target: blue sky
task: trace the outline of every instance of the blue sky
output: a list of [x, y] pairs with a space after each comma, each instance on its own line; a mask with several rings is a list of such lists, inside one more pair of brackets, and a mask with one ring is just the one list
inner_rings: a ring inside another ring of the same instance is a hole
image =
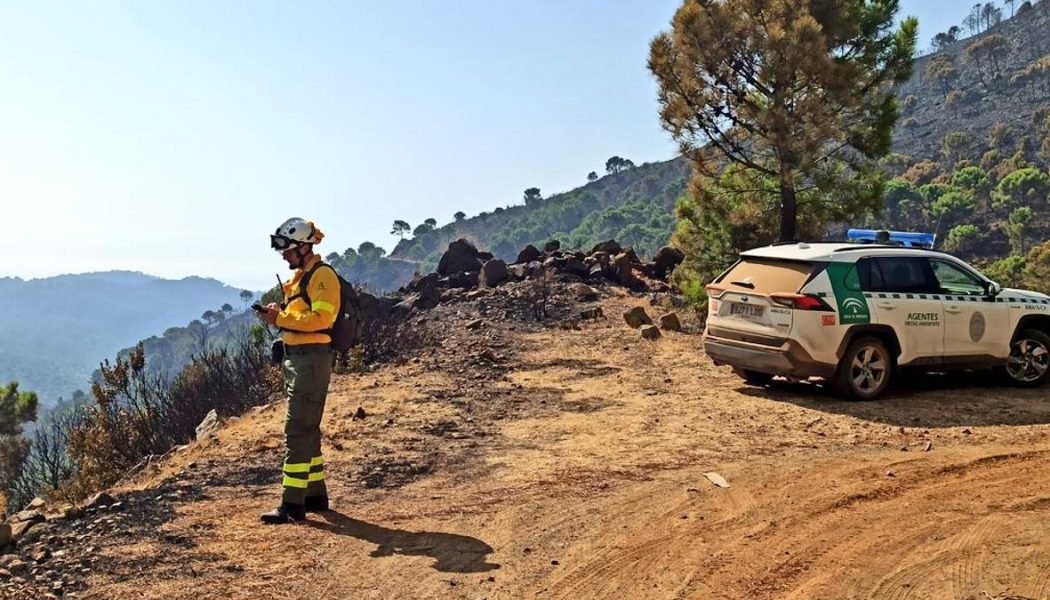
[[[546, 195], [579, 186], [591, 170], [602, 172], [605, 159], [615, 153], [638, 162], [671, 159], [676, 149], [657, 121], [654, 84], [645, 67], [649, 39], [666, 26], [679, 2], [664, 0], [356, 2], [8, 2], [0, 10], [0, 208], [8, 225], [0, 276], [36, 277], [99, 270], [132, 269], [166, 277], [211, 276], [240, 287], [266, 288], [283, 268], [266, 237], [288, 215], [314, 219], [326, 232], [324, 254], [371, 240], [392, 249], [391, 222], [399, 218], [415, 225], [430, 216], [445, 224], [460, 209], [469, 215], [520, 202], [522, 190], [535, 185]], [[956, 0], [902, 0], [903, 13], [921, 17], [920, 47], [926, 47], [931, 34], [961, 21], [970, 3]]]

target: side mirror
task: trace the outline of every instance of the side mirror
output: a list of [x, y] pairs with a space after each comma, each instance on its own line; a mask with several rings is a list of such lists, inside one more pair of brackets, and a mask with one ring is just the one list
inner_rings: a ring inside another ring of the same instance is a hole
[[992, 297], [994, 297], [1000, 294], [1002, 290], [1002, 288], [999, 283], [992, 281], [987, 286], [987, 294]]

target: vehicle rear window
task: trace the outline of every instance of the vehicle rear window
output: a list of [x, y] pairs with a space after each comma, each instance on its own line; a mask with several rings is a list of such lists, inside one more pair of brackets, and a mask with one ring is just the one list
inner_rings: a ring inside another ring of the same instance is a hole
[[791, 261], [744, 258], [723, 275], [717, 282], [731, 290], [743, 291], [744, 290], [761, 293], [791, 293], [799, 291], [815, 268], [814, 264], [801, 261]]

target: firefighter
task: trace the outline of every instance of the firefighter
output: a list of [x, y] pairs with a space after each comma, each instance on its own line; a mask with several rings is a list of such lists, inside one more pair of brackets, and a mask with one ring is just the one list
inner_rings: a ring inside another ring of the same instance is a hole
[[272, 303], [259, 310], [259, 316], [263, 321], [280, 329], [284, 350], [281, 364], [288, 402], [285, 424], [285, 459], [283, 465], [283, 491], [281, 505], [260, 517], [265, 524], [280, 524], [304, 520], [307, 512], [327, 511], [329, 507], [321, 447], [322, 432], [320, 428], [333, 361], [329, 331], [335, 322], [340, 305], [340, 285], [336, 272], [312, 251], [325, 235], [312, 223], [299, 218], [291, 218], [284, 222], [271, 237], [271, 247], [279, 253], [295, 273], [291, 280], [283, 285], [283, 305]]

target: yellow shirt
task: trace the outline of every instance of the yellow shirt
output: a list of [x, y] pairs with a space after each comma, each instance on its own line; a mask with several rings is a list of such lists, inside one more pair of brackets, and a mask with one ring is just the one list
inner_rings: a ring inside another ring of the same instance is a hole
[[340, 284], [334, 270], [329, 265], [323, 265], [313, 272], [309, 280], [307, 291], [311, 304], [307, 305], [306, 299], [300, 294], [300, 282], [305, 274], [321, 261], [321, 256], [315, 255], [302, 268], [298, 269], [292, 279], [283, 285], [285, 308], [277, 315], [276, 324], [282, 331], [282, 339], [286, 345], [325, 344], [331, 343], [331, 339], [326, 331], [331, 329], [335, 322], [340, 305]]

